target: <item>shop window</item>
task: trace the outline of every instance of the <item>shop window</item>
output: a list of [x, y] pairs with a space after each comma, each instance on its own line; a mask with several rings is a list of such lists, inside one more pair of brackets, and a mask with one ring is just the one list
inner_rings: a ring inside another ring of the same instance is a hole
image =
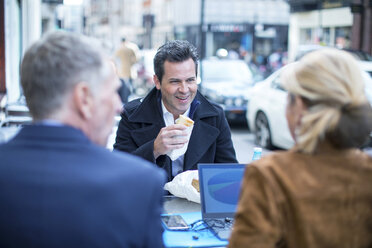
[[339, 48], [350, 48], [351, 42], [350, 43], [351, 31], [351, 27], [338, 27], [336, 28], [335, 29], [335, 46]]

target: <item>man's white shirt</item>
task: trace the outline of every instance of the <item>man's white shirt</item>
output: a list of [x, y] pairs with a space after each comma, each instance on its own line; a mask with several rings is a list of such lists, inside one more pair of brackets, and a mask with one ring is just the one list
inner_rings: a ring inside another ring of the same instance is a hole
[[[173, 161], [172, 162], [172, 175], [173, 177], [183, 171], [184, 155], [181, 155], [180, 157]], [[161, 103], [163, 114], [163, 118], [166, 126], [169, 126], [175, 124], [175, 121], [172, 113], [169, 112], [166, 108], [162, 100]], [[190, 111], [190, 106], [185, 113], [183, 114], [187, 116], [188, 116]]]

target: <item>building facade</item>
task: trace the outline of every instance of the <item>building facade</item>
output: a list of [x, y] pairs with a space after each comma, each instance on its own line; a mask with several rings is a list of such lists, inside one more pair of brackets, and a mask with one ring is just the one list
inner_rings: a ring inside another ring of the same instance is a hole
[[232, 0], [228, 1], [220, 0], [191, 0], [189, 1], [175, 1], [174, 7], [175, 19], [174, 33], [176, 39], [187, 39], [197, 45], [201, 51], [203, 57], [208, 57], [216, 55], [216, 51], [221, 48], [232, 51], [234, 51], [240, 55], [248, 53], [258, 55], [267, 56], [274, 51], [278, 49], [286, 50], [287, 46], [289, 15], [289, 6], [286, 0]]
[[21, 59], [23, 54], [29, 46], [41, 36], [41, 0], [29, 1], [7, 0], [0, 2], [1, 10], [0, 16], [2, 20], [1, 25], [2, 25], [0, 35], [1, 44], [0, 59], [0, 93], [3, 97], [6, 96], [6, 101], [10, 103], [19, 101], [22, 95], [21, 92], [19, 70]]
[[371, 1], [357, 0], [289, 0], [290, 7], [289, 40], [288, 52], [290, 61], [294, 60], [297, 54], [308, 45], [322, 45], [341, 48], [349, 48], [357, 50], [361, 50], [371, 54]]

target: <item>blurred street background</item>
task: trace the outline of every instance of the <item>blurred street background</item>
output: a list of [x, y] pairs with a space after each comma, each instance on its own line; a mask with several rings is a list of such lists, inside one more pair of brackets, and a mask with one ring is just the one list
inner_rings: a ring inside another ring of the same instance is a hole
[[[0, 143], [10, 139], [17, 131], [21, 125], [31, 121], [20, 86], [19, 66], [25, 50], [35, 41], [50, 31], [59, 30], [81, 33], [98, 39], [119, 67], [122, 62], [117, 54], [124, 38], [136, 47], [135, 62], [130, 68], [130, 77], [123, 81], [122, 99], [124, 104], [128, 101], [145, 95], [153, 86], [153, 58], [158, 47], [168, 40], [186, 39], [196, 46], [200, 55], [199, 74], [199, 90], [209, 99], [221, 105], [232, 128], [233, 139], [239, 162], [250, 162], [254, 146], [264, 147], [264, 153], [279, 149], [289, 149], [294, 143], [289, 135], [284, 116], [285, 92], [280, 86], [280, 69], [310, 51], [327, 47], [333, 47], [351, 52], [359, 61], [366, 78], [366, 92], [372, 104], [372, 85], [371, 81], [372, 69], [372, 0], [170, 0], [2, 0], [0, 6]], [[112, 149], [116, 127], [106, 147]]]

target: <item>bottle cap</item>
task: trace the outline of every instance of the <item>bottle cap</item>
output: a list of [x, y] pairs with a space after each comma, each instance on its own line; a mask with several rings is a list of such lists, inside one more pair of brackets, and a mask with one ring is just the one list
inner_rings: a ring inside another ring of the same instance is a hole
[[262, 152], [262, 148], [260, 147], [254, 147], [254, 152]]

